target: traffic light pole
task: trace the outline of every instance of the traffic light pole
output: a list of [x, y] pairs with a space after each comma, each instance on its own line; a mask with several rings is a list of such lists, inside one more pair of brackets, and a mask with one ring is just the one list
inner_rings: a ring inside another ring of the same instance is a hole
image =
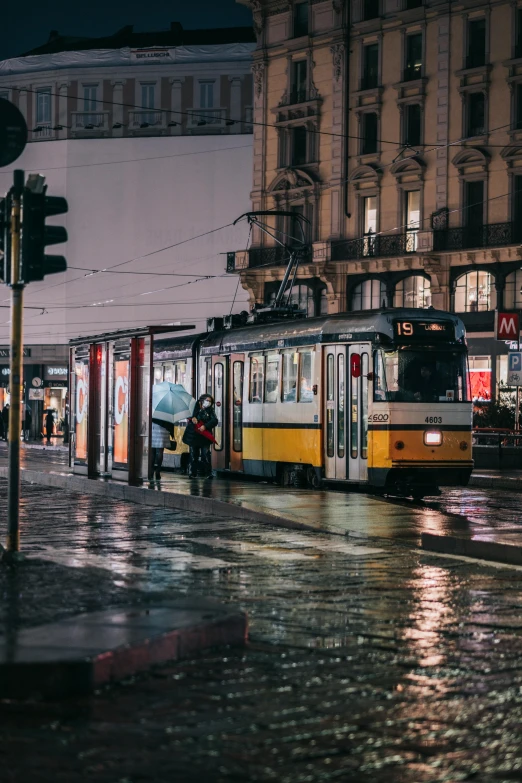
[[8, 527], [6, 549], [8, 553], [18, 553], [20, 549], [19, 517], [20, 497], [20, 447], [21, 425], [21, 395], [23, 380], [23, 297], [24, 285], [20, 277], [21, 204], [24, 185], [24, 171], [15, 169], [12, 193], [11, 222], [11, 321], [10, 348], [10, 404], [8, 434]]

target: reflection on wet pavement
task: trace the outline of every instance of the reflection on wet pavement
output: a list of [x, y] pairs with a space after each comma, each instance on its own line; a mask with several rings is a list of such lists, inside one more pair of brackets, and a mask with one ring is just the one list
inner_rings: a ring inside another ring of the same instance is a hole
[[[51, 557], [32, 578], [32, 565], [17, 577], [20, 623], [34, 622], [39, 609], [59, 614], [77, 607], [103, 608], [127, 594], [209, 596], [239, 605], [249, 612], [251, 632], [247, 651], [214, 651], [100, 693], [85, 703], [31, 705], [1, 704], [0, 737], [3, 765], [15, 781], [46, 781], [50, 769], [55, 783], [72, 783], [87, 779], [102, 783], [272, 781], [287, 783], [350, 781], [357, 783], [451, 783], [465, 779], [488, 783], [520, 779], [522, 699], [522, 572], [427, 555], [383, 540], [377, 544], [313, 532], [286, 530], [225, 518], [135, 505], [24, 484], [22, 540], [27, 553]], [[403, 506], [371, 500], [363, 512], [376, 530], [399, 523]], [[53, 567], [61, 589], [58, 601], [47, 574]], [[6, 586], [1, 583], [5, 625]], [[451, 492], [436, 503], [453, 503]], [[412, 507], [412, 520], [426, 512]], [[5, 482], [0, 484], [0, 496], [5, 497]], [[445, 520], [439, 507], [434, 517]]]

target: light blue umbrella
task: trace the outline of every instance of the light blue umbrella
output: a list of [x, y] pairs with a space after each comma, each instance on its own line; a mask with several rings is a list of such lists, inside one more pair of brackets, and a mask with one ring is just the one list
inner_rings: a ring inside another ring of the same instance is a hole
[[173, 424], [188, 418], [192, 415], [196, 400], [179, 384], [173, 384], [169, 382], [164, 382], [153, 385], [152, 394], [152, 418], [166, 423]]

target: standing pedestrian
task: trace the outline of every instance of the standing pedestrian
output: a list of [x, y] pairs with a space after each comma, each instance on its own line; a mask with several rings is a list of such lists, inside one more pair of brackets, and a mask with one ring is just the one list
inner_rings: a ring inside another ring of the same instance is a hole
[[53, 432], [54, 426], [54, 415], [52, 409], [48, 409], [47, 414], [45, 420], [45, 424], [47, 443], [50, 443]]
[[9, 423], [9, 413], [10, 407], [8, 403], [4, 407], [2, 411], [2, 417], [4, 432], [4, 438], [7, 442], [8, 439]]
[[27, 442], [30, 438], [32, 423], [32, 414], [31, 409], [28, 403], [26, 406], [24, 422], [23, 426], [24, 432], [24, 438]]
[[210, 433], [219, 424], [214, 407], [214, 400], [212, 396], [205, 394], [200, 397], [194, 408], [193, 415], [189, 420], [183, 438], [183, 442], [190, 446], [190, 461], [189, 474], [190, 478], [196, 478], [200, 472], [206, 478], [212, 478], [211, 456], [210, 451], [211, 441], [201, 433], [206, 431]]
[[161, 470], [164, 454], [164, 449], [170, 446], [170, 433], [167, 424], [162, 425], [158, 422], [154, 421], [152, 423], [151, 445], [152, 465], [152, 471], [157, 481], [161, 479]]

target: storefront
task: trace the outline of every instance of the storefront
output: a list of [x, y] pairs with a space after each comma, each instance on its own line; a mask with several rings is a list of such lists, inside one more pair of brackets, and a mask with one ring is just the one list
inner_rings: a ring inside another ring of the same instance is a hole
[[[23, 361], [22, 413], [24, 420], [29, 409], [31, 423], [27, 433], [31, 439], [39, 439], [45, 431], [45, 419], [48, 409], [52, 411], [54, 420], [53, 435], [61, 438], [67, 435], [68, 406], [68, 345], [29, 345], [24, 347]], [[9, 381], [10, 377], [9, 346], [0, 347], [0, 411], [10, 402]]]
[[74, 472], [91, 476], [108, 476], [134, 484], [146, 479], [150, 473], [149, 459], [151, 390], [154, 378], [154, 339], [157, 334], [164, 335], [192, 327], [148, 327], [143, 329], [127, 330], [74, 340], [70, 344], [70, 383], [72, 407], [70, 462]]

